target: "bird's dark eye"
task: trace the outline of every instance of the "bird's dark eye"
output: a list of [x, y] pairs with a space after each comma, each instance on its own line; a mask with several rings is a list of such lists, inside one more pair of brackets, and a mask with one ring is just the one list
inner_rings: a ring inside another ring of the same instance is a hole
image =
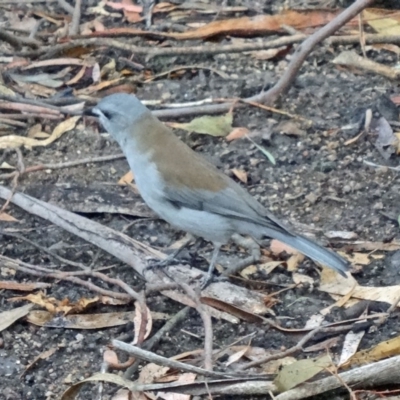
[[102, 111], [103, 115], [109, 120], [112, 119], [113, 115], [111, 112], [107, 111]]

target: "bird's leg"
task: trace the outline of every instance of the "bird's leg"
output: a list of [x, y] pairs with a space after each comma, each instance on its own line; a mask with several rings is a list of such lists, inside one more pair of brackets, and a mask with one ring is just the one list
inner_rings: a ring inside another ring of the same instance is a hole
[[190, 234], [189, 237], [176, 249], [169, 255], [163, 260], [157, 262], [150, 265], [148, 268], [158, 268], [168, 266], [182, 251], [193, 239], [193, 238]]
[[221, 243], [212, 243], [214, 244], [214, 248], [206, 277], [201, 286], [202, 291], [204, 289], [212, 282], [213, 278], [213, 274], [215, 266], [219, 253], [220, 249], [222, 245]]
[[174, 281], [174, 279], [167, 273], [163, 267], [167, 267], [193, 239], [193, 238], [190, 234], [187, 239], [182, 244], [163, 260], [155, 262], [150, 264], [145, 267], [143, 272], [143, 276], [145, 276], [146, 271], [151, 270], [160, 269], [165, 276], [172, 281]]
[[233, 275], [250, 265], [260, 260], [261, 255], [260, 248], [259, 244], [255, 240], [250, 237], [246, 238], [238, 234], [234, 234], [231, 239], [239, 246], [243, 247], [250, 251], [251, 255], [247, 257], [234, 265], [233, 265], [226, 269], [223, 273], [224, 276]]

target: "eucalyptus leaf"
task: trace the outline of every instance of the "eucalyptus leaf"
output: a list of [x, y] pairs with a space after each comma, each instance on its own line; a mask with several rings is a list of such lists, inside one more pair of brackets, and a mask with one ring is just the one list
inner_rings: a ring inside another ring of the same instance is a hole
[[289, 365], [283, 366], [279, 373], [275, 379], [274, 382], [280, 392], [286, 391], [308, 380], [313, 377], [320, 372], [332, 366], [332, 362], [329, 355], [324, 355], [323, 357], [308, 359], [300, 360], [293, 363]]
[[227, 136], [232, 130], [233, 117], [232, 113], [228, 113], [220, 116], [204, 116], [194, 119], [188, 123], [173, 123], [172, 126], [178, 128], [191, 132], [203, 134], [207, 134], [212, 136], [221, 137]]
[[259, 145], [253, 140], [248, 136], [246, 137], [264, 154], [268, 159], [271, 163], [271, 164], [276, 165], [276, 161], [273, 155], [263, 147]]

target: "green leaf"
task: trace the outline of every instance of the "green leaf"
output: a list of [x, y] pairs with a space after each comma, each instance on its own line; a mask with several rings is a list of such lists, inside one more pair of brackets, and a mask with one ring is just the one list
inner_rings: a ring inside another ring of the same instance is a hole
[[221, 116], [204, 116], [194, 119], [188, 123], [176, 123], [170, 124], [175, 128], [179, 128], [190, 132], [194, 132], [202, 134], [207, 134], [213, 136], [226, 136], [232, 131], [232, 127], [233, 117], [232, 113], [228, 113]]
[[274, 157], [271, 153], [261, 146], [259, 145], [248, 136], [246, 137], [264, 154], [268, 159], [271, 163], [271, 164], [276, 165], [276, 162]]

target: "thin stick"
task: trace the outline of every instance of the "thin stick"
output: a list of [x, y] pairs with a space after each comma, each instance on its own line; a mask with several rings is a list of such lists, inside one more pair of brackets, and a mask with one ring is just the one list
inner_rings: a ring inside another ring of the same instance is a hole
[[141, 359], [158, 365], [165, 366], [176, 369], [188, 372], [192, 372], [204, 376], [218, 378], [225, 377], [223, 378], [235, 376], [234, 374], [218, 372], [210, 371], [194, 366], [190, 365], [161, 356], [149, 351], [131, 345], [118, 340], [112, 340], [112, 346], [117, 349], [127, 352], [129, 354]]
[[72, 17], [72, 21], [70, 26], [69, 33], [70, 36], [75, 35], [79, 33], [79, 29], [81, 17], [81, 6], [82, 0], [75, 0], [75, 6]]
[[[185, 320], [191, 308], [188, 306], [186, 306], [177, 313], [164, 324], [162, 328], [153, 335], [149, 340], [145, 341], [142, 347], [146, 350], [150, 351], [153, 347], [157, 345], [162, 338], [176, 326], [182, 321]], [[140, 360], [138, 360], [128, 368], [125, 372], [124, 377], [128, 379], [133, 376], [137, 369], [140, 363]]]

